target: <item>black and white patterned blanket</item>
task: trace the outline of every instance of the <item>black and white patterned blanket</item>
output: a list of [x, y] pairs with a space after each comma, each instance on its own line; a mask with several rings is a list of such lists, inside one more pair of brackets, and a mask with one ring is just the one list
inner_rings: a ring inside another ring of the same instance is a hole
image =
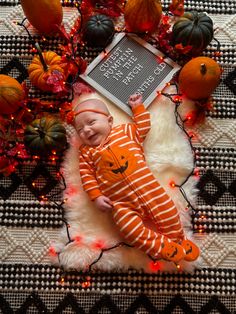
[[[0, 177], [0, 296], [0, 311], [5, 314], [16, 313], [184, 313], [235, 313], [236, 305], [236, 243], [235, 239], [236, 219], [236, 86], [236, 4], [235, 0], [208, 0], [200, 2], [192, 0], [185, 0], [185, 11], [194, 10], [207, 12], [214, 22], [215, 36], [221, 45], [221, 55], [216, 58], [223, 70], [221, 83], [214, 93], [214, 111], [208, 113], [204, 124], [198, 125], [193, 131], [198, 135], [192, 140], [197, 156], [196, 165], [200, 172], [199, 193], [195, 212], [192, 218], [193, 231], [204, 230], [204, 237], [200, 234], [196, 235], [201, 244], [202, 258], [202, 267], [191, 274], [178, 272], [170, 274], [166, 273], [148, 274], [133, 270], [125, 272], [93, 272], [91, 284], [88, 288], [83, 283], [86, 278], [76, 271], [66, 272], [50, 263], [48, 252], [52, 240], [56, 239], [64, 223], [62, 210], [53, 203], [40, 203], [37, 198], [37, 193], [54, 194], [56, 200], [60, 201], [60, 188], [56, 175], [57, 170], [53, 164], [24, 163], [19, 171], [7, 177]], [[0, 73], [14, 76], [19, 82], [28, 81], [27, 67], [31, 61], [30, 40], [22, 27], [16, 25], [15, 21], [21, 21], [24, 17], [19, 1], [9, 0], [0, 0]], [[78, 14], [77, 10], [63, 1], [64, 24], [67, 29], [71, 28]], [[60, 37], [49, 38], [45, 44], [38, 35], [39, 41], [44, 49], [59, 52]], [[203, 53], [207, 56], [213, 56], [218, 44], [213, 41]], [[85, 48], [83, 53], [89, 62], [98, 54]], [[29, 97], [40, 97], [40, 91], [31, 88]], [[39, 192], [32, 188], [33, 179], [39, 181]], [[162, 1], [164, 10], [168, 8], [169, 0]], [[33, 36], [37, 36], [33, 29], [29, 29]]]

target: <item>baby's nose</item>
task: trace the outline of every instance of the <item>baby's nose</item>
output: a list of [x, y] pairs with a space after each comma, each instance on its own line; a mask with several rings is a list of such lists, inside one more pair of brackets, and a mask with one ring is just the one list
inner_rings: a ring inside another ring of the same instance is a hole
[[86, 133], [90, 132], [90, 127], [86, 125], [85, 127], [84, 125], [83, 131]]

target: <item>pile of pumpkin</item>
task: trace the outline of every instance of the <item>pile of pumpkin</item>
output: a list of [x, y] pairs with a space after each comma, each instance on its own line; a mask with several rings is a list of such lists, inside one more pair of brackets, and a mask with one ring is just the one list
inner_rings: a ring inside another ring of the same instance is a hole
[[[219, 84], [221, 72], [219, 65], [212, 58], [199, 56], [212, 40], [214, 32], [212, 19], [204, 13], [199, 13], [194, 11], [185, 13], [176, 20], [172, 29], [172, 45], [175, 46], [180, 44], [184, 47], [191, 47], [190, 54], [195, 58], [184, 65], [179, 76], [179, 83], [180, 91], [192, 100], [199, 100], [208, 98]], [[157, 32], [162, 16], [162, 6], [160, 0], [128, 0], [124, 8], [124, 17], [127, 30], [131, 32], [151, 34]], [[25, 14], [34, 27], [42, 33], [50, 33], [55, 31], [55, 25], [60, 25], [62, 20], [62, 8], [59, 0], [42, 0], [35, 2], [33, 8], [30, 0], [23, 0], [21, 3]], [[90, 17], [86, 22], [82, 30], [84, 39], [87, 45], [94, 47], [104, 47], [111, 41], [114, 34], [114, 23], [110, 17], [98, 14]], [[42, 60], [37, 55], [33, 60], [29, 68], [29, 77], [33, 85], [44, 91], [51, 90], [45, 80], [45, 72], [49, 74], [56, 69], [63, 73], [64, 69], [61, 65], [61, 61], [59, 56], [53, 52], [44, 52], [42, 56], [47, 66], [42, 66]]]
[[[174, 46], [179, 45], [190, 48], [189, 53], [193, 58], [193, 59], [186, 63], [181, 70], [178, 79], [180, 91], [189, 98], [193, 100], [204, 101], [209, 98], [220, 82], [221, 73], [221, 69], [217, 62], [208, 57], [200, 56], [203, 51], [209, 44], [213, 38], [214, 31], [213, 28], [213, 22], [210, 17], [203, 13], [194, 12], [186, 12], [175, 21], [172, 28], [172, 45]], [[151, 34], [157, 32], [162, 16], [162, 7], [159, 0], [128, 0], [124, 13], [126, 27], [129, 31], [139, 33], [146, 33]], [[175, 2], [182, 2], [173, 0], [172, 4]]]
[[[191, 99], [196, 100], [205, 99], [209, 97], [220, 82], [221, 71], [219, 66], [212, 58], [199, 56], [212, 40], [213, 36], [213, 23], [210, 17], [203, 13], [193, 12], [185, 13], [177, 19], [172, 28], [172, 46], [181, 44], [184, 47], [191, 46], [190, 54], [195, 58], [185, 64], [180, 73], [179, 78], [179, 86], [181, 92]], [[162, 16], [162, 8], [160, 0], [128, 0], [124, 8], [124, 17], [127, 30], [131, 32], [151, 34], [157, 32]], [[62, 21], [62, 9], [60, 0], [42, 0], [35, 2], [33, 8], [30, 0], [22, 0], [21, 3], [25, 14], [34, 27], [42, 33], [50, 33], [55, 31], [55, 25], [60, 25]], [[84, 39], [87, 45], [94, 47], [104, 47], [111, 41], [114, 34], [114, 23], [110, 17], [99, 14], [90, 17], [86, 22], [82, 30]], [[61, 62], [61, 57], [53, 52], [44, 52], [41, 57], [35, 56], [29, 68], [29, 77], [33, 85], [44, 91], [50, 90], [50, 86], [45, 82], [45, 73], [49, 74], [55, 70], [65, 73]], [[44, 64], [41, 62], [44, 58]]]
[[[24, 138], [26, 147], [32, 155], [46, 156], [50, 155], [53, 151], [54, 153], [61, 152], [65, 147], [67, 142], [66, 135], [66, 131], [61, 121], [53, 116], [46, 116], [32, 120], [30, 124], [26, 125]], [[11, 119], [11, 115], [17, 115], [20, 111], [24, 112], [25, 108], [24, 105], [25, 93], [24, 89], [20, 83], [15, 79], [7, 75], [0, 74], [0, 115], [6, 118]]]
[[[208, 57], [200, 56], [202, 52], [212, 40], [213, 36], [213, 22], [205, 13], [187, 12], [177, 19], [172, 28], [172, 45], [192, 46], [191, 53], [193, 58], [182, 67], [178, 79], [180, 91], [189, 98], [195, 100], [207, 99], [213, 92], [220, 82], [221, 70], [218, 64], [212, 59]], [[47, 154], [53, 150], [58, 151], [63, 150], [66, 144], [66, 133], [62, 123], [56, 118], [47, 116], [33, 121], [25, 129], [25, 144], [33, 154]], [[157, 0], [128, 0], [124, 9], [124, 17], [126, 25], [126, 29], [131, 32], [152, 34], [158, 31], [158, 27], [162, 17], [162, 8], [161, 3]], [[62, 8], [60, 0], [39, 0], [33, 2], [29, 0], [20, 0], [25, 14], [32, 25], [42, 34], [50, 34], [56, 31], [62, 22]], [[51, 90], [45, 79], [49, 75], [55, 70], [65, 76], [65, 70], [60, 56], [53, 51], [41, 52], [39, 50], [39, 55], [34, 57], [28, 69], [29, 74], [29, 78], [32, 84], [43, 91], [49, 91]], [[111, 18], [100, 14], [91, 16], [86, 22], [82, 28], [84, 40], [89, 46], [98, 47], [104, 47], [111, 41], [115, 31], [114, 24]], [[15, 79], [5, 75], [0, 75], [0, 114], [5, 115], [14, 114], [22, 104], [25, 96], [23, 88]]]

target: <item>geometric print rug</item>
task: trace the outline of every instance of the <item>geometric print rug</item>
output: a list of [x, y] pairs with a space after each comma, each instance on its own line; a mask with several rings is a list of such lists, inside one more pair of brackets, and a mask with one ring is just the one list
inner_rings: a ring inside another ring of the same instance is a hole
[[[206, 122], [192, 129], [193, 136], [192, 141], [196, 154], [196, 166], [199, 171], [200, 177], [197, 185], [199, 192], [191, 222], [194, 235], [201, 247], [202, 257], [201, 268], [195, 269], [193, 273], [154, 273], [148, 274], [141, 271], [129, 270], [122, 272], [112, 272], [94, 271], [91, 275], [90, 285], [86, 285], [87, 280], [83, 274], [73, 270], [67, 271], [60, 267], [51, 264], [48, 253], [51, 243], [56, 240], [61, 229], [64, 225], [64, 212], [53, 203], [42, 203], [37, 200], [37, 193], [32, 188], [32, 180], [38, 179], [41, 191], [54, 196], [55, 201], [61, 201], [61, 188], [56, 178], [57, 169], [53, 163], [41, 164], [26, 162], [20, 170], [8, 177], [0, 177], [0, 313], [14, 313], [203, 313], [235, 313], [236, 305], [236, 242], [235, 238], [236, 200], [236, 99], [235, 69], [236, 59], [235, 49], [236, 43], [236, 2], [231, 0], [207, 0], [200, 3], [190, 0], [185, 0], [185, 9], [207, 12], [214, 22], [216, 39], [220, 42], [222, 54], [216, 58], [223, 69], [221, 83], [213, 94], [215, 111], [207, 113]], [[18, 0], [0, 0], [0, 35], [1, 39], [0, 54], [0, 73], [11, 75], [21, 82], [25, 80], [29, 84], [27, 68], [32, 57], [30, 50], [30, 40], [22, 29], [16, 26], [14, 20], [21, 21], [24, 17]], [[65, 28], [70, 28], [76, 18], [74, 8], [62, 0]], [[42, 49], [58, 52], [57, 48], [61, 39], [51, 38], [44, 44], [36, 33]], [[203, 54], [211, 57], [217, 49], [217, 43], [212, 41]], [[85, 50], [81, 52], [90, 62], [97, 56], [96, 52]], [[40, 97], [40, 91], [30, 88], [30, 97]], [[166, 10], [170, 1], [164, 0], [162, 4]]]

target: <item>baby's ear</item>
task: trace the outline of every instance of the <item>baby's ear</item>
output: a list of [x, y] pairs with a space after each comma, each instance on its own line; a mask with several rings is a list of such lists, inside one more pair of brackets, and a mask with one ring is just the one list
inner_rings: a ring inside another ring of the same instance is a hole
[[108, 117], [108, 121], [111, 126], [113, 123], [113, 116], [109, 115]]
[[72, 134], [69, 136], [69, 141], [70, 145], [79, 149], [79, 148], [82, 144], [82, 142], [79, 137], [77, 133], [76, 132]]

